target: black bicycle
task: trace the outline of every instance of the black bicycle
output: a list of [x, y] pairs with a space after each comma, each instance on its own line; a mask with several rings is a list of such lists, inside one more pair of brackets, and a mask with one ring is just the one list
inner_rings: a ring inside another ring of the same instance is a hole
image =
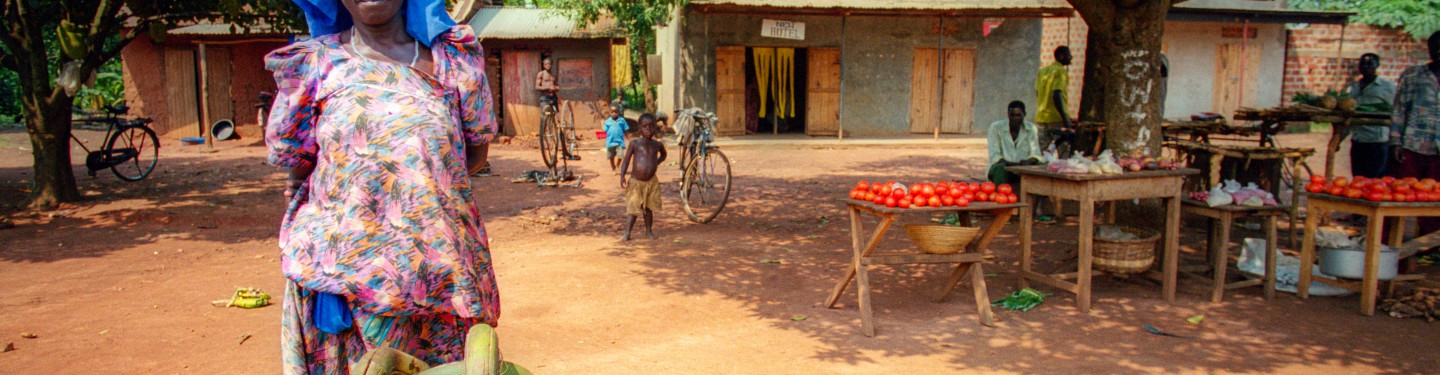
[[578, 160], [574, 156], [578, 154], [576, 150], [579, 139], [575, 129], [574, 114], [569, 101], [562, 103], [549, 103], [542, 106], [542, 115], [539, 140], [542, 159], [547, 168], [556, 169], [560, 167], [560, 163], [565, 160]]
[[675, 128], [677, 132], [681, 149], [679, 162], [682, 172], [682, 183], [680, 191], [684, 210], [692, 221], [699, 223], [709, 223], [724, 209], [731, 191], [731, 165], [728, 157], [712, 144], [714, 140], [714, 125], [718, 119], [714, 113], [704, 112], [698, 109], [677, 110]]
[[128, 114], [128, 106], [105, 106], [106, 116], [99, 118], [92, 118], [79, 122], [83, 124], [104, 124], [106, 131], [103, 144], [97, 150], [92, 150], [72, 132], [71, 137], [79, 146], [87, 152], [86, 163], [88, 176], [95, 177], [97, 171], [109, 168], [118, 178], [127, 181], [140, 181], [150, 174], [158, 163], [158, 153], [160, 145], [156, 133], [146, 125], [154, 121], [147, 118], [127, 119], [120, 116]]

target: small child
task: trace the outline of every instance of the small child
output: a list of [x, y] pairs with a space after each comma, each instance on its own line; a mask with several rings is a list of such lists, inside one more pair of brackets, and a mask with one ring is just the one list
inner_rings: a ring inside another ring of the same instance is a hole
[[619, 167], [618, 150], [625, 148], [625, 133], [629, 131], [629, 126], [628, 121], [621, 116], [622, 111], [620, 103], [612, 103], [610, 107], [610, 116], [603, 121], [603, 129], [606, 134], [606, 150], [609, 161], [613, 171]]
[[[656, 117], [652, 114], [646, 113], [640, 117], [638, 126], [642, 137], [632, 141], [627, 149], [620, 167], [621, 187], [625, 189], [626, 208], [629, 219], [622, 241], [630, 240], [632, 230], [638, 216], [643, 215], [648, 239], [656, 239], [653, 229], [653, 211], [661, 208], [661, 185], [656, 175], [657, 167], [668, 157], [664, 145], [654, 139]], [[628, 181], [625, 176], [629, 170], [633, 170], [632, 178]]]

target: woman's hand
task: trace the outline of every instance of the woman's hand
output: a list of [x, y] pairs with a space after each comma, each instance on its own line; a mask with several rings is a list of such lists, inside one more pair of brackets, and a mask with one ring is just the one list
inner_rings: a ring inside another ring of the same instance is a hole
[[284, 191], [284, 195], [287, 200], [295, 199], [293, 198], [302, 186], [303, 186], [304, 182], [303, 180], [287, 179], [286, 183], [286, 187]]
[[284, 195], [287, 200], [294, 198], [300, 189], [308, 179], [315, 169], [312, 165], [308, 167], [298, 168], [291, 168], [291, 169], [286, 181], [286, 187], [284, 191]]

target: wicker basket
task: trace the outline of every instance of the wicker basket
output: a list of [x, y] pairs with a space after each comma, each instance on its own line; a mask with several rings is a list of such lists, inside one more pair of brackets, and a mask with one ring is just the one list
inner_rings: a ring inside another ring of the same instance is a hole
[[979, 232], [979, 228], [967, 227], [958, 227], [942, 225], [906, 225], [904, 228], [911, 238], [922, 251], [933, 254], [953, 254], [963, 251]]
[[1155, 258], [1155, 245], [1160, 237], [1159, 232], [1149, 229], [1124, 226], [1099, 226], [1096, 230], [1097, 235], [1105, 228], [1112, 228], [1135, 235], [1138, 239], [1109, 239], [1096, 236], [1094, 240], [1093, 261], [1093, 268], [1100, 271], [1123, 274], [1133, 274], [1146, 271], [1153, 265]]

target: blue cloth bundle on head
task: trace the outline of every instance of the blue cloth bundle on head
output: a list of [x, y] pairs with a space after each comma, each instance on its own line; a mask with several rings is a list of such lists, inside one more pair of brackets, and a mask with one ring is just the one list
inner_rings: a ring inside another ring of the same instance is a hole
[[[457, 24], [445, 10], [445, 0], [402, 0], [406, 2], [402, 10], [405, 14], [406, 32], [428, 48], [438, 36]], [[353, 27], [353, 21], [348, 11], [339, 0], [293, 0], [303, 11], [312, 36], [313, 37], [337, 33]]]

